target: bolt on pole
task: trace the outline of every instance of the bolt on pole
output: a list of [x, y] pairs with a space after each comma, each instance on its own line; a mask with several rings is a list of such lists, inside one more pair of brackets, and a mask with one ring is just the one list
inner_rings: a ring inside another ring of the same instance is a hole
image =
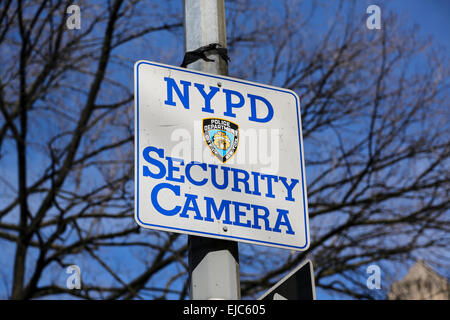
[[[239, 262], [238, 257], [238, 242], [222, 240], [193, 236], [189, 236], [189, 261], [190, 295], [191, 300], [213, 300], [217, 299], [234, 300], [240, 299]], [[183, 0], [184, 26], [184, 51], [192, 51], [203, 46], [213, 43], [219, 43], [222, 47], [226, 47], [225, 0]], [[212, 62], [199, 60], [190, 64], [188, 68], [200, 71], [222, 75], [228, 75], [227, 63], [216, 54], [212, 54], [207, 57], [216, 61]]]

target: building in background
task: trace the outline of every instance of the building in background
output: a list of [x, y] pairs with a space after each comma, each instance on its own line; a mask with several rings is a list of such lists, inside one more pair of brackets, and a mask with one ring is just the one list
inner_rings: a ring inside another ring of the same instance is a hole
[[448, 280], [444, 277], [435, 272], [432, 268], [422, 261], [417, 261], [410, 269], [404, 278], [392, 284], [388, 296], [388, 300], [450, 300], [450, 288]]

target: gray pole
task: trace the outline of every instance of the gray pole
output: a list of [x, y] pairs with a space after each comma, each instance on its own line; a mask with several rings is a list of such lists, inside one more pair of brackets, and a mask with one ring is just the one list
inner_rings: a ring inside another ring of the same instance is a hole
[[[192, 300], [224, 299], [229, 300], [240, 300], [240, 290], [238, 248], [237, 242], [193, 236], [189, 236], [189, 261], [190, 295]], [[226, 47], [225, 7], [223, 0], [183, 0], [185, 51], [191, 51], [203, 46], [213, 43], [218, 43]], [[190, 69], [228, 76], [227, 64], [217, 54], [207, 56], [216, 62], [208, 62], [199, 60], [189, 65]]]

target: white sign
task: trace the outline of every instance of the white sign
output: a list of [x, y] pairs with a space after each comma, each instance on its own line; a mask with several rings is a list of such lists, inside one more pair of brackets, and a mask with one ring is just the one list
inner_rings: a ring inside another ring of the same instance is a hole
[[142, 227], [180, 233], [231, 240], [305, 251], [309, 245], [309, 233], [304, 158], [302, 142], [299, 98], [293, 91], [229, 77], [210, 74], [148, 61], [138, 61], [135, 66], [135, 220]]

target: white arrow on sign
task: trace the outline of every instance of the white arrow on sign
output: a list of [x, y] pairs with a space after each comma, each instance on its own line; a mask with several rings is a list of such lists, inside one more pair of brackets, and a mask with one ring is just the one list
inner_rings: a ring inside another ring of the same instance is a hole
[[281, 295], [277, 293], [275, 293], [273, 297], [273, 300], [288, 300], [288, 299]]

